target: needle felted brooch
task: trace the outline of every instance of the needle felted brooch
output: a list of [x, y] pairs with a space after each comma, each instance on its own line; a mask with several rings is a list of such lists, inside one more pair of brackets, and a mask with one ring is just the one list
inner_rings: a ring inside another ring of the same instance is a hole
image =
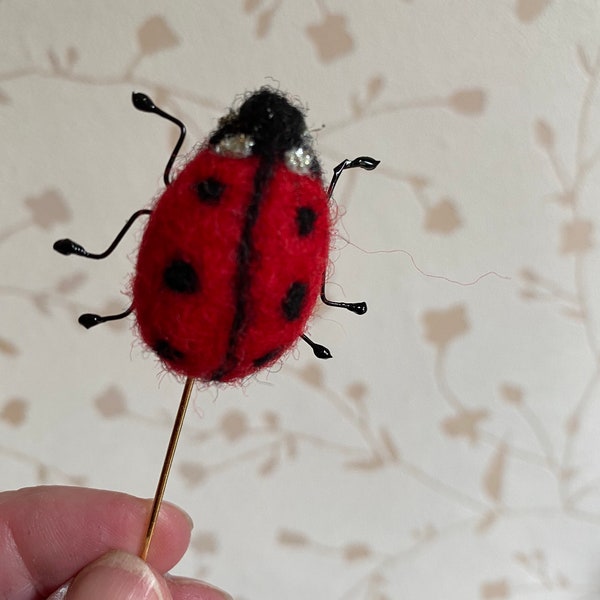
[[336, 168], [327, 190], [323, 184], [323, 175], [302, 110], [279, 91], [264, 87], [246, 97], [239, 108], [223, 116], [216, 129], [177, 175], [172, 177], [172, 167], [186, 135], [184, 123], [157, 107], [146, 94], [134, 93], [131, 98], [136, 109], [156, 114], [174, 123], [181, 132], [164, 171], [165, 189], [152, 208], [135, 212], [105, 251], [94, 255], [69, 238], [56, 241], [53, 248], [61, 254], [100, 259], [109, 256], [138, 217], [150, 216], [141, 241], [131, 288], [132, 304], [120, 314], [102, 316], [89, 313], [79, 316], [79, 323], [87, 328], [134, 314], [141, 339], [159, 358], [168, 370], [187, 378], [140, 554], [146, 559], [182, 424], [195, 380], [220, 383], [236, 382], [273, 365], [302, 338], [320, 359], [331, 358], [330, 350], [308, 338], [304, 330], [319, 298], [326, 304], [364, 315], [367, 309], [366, 302], [333, 302], [326, 297], [325, 282], [333, 225], [332, 194], [341, 172], [350, 168], [374, 169], [379, 162], [367, 156], [342, 161]]

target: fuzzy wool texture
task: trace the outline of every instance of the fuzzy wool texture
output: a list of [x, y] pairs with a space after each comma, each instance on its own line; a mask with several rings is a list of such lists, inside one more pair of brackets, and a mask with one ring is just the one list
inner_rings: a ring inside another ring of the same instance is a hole
[[[210, 382], [215, 376], [227, 361], [228, 370], [217, 378], [227, 383], [243, 378], [271, 365], [293, 346], [305, 329], [319, 295], [327, 266], [332, 227], [328, 200], [319, 178], [290, 172], [280, 160], [273, 163], [270, 177], [261, 193], [260, 207], [251, 231], [251, 254], [245, 275], [248, 279], [241, 299], [237, 282], [239, 247], [247, 211], [254, 188], [254, 178], [262, 157], [233, 158], [221, 156], [206, 146], [193, 158], [157, 201], [141, 243], [133, 286], [133, 303], [141, 339], [154, 351], [159, 341], [165, 341], [178, 352], [176, 357], [160, 356], [166, 368], [179, 374]], [[183, 261], [193, 266], [198, 278], [198, 290], [193, 293], [179, 293], [167, 288], [163, 281], [165, 269], [174, 261]], [[293, 282], [302, 282], [305, 292], [298, 314], [292, 319], [287, 318], [282, 305]], [[201, 202], [196, 191], [199, 181], [215, 180], [225, 184], [218, 202]], [[309, 233], [300, 235], [297, 217], [299, 209], [314, 210], [315, 218]], [[244, 307], [244, 318], [232, 341], [233, 321], [240, 304]]]
[[287, 96], [280, 91], [268, 86], [263, 86], [258, 90], [248, 95], [238, 110], [233, 110], [220, 120], [218, 129], [211, 136], [209, 141], [211, 145], [215, 145], [225, 137], [229, 135], [242, 134], [251, 137], [254, 143], [253, 153], [259, 155], [275, 158], [281, 158], [284, 152], [301, 146], [306, 134], [306, 125], [304, 115], [300, 107], [292, 104]]

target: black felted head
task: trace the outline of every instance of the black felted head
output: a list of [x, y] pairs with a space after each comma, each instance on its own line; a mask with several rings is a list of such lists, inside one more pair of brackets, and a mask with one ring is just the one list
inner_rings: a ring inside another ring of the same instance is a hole
[[291, 104], [283, 94], [267, 87], [263, 87], [248, 97], [241, 106], [238, 112], [228, 116], [210, 139], [210, 144], [216, 144], [226, 136], [241, 133], [249, 136], [254, 140], [253, 154], [275, 158], [281, 157], [285, 152], [299, 147], [306, 132], [306, 127], [304, 116], [300, 110]]

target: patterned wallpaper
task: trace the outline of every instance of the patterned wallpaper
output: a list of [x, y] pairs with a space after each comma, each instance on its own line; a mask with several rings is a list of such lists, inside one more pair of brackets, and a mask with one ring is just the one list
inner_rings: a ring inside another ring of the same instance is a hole
[[112, 488], [147, 497], [153, 493], [182, 386], [142, 349], [131, 323], [122, 321], [85, 332], [75, 322], [79, 313], [123, 311], [141, 225], [106, 262], [61, 257], [51, 250], [54, 239], [72, 237], [92, 250], [104, 248], [131, 214], [155, 197], [176, 130], [131, 108], [130, 91], [143, 91], [189, 126], [186, 153], [214, 127], [220, 115], [244, 92], [269, 83], [302, 100], [327, 173], [341, 160], [368, 153], [382, 161], [377, 171], [344, 174], [336, 191], [339, 217], [329, 288], [336, 299], [369, 301], [365, 317], [321, 307], [311, 322], [310, 336], [331, 348], [335, 359], [322, 363], [302, 344], [281, 364], [241, 387], [197, 389], [166, 494], [194, 517], [193, 544], [176, 572], [201, 577], [230, 591], [238, 600], [326, 598], [335, 600], [600, 598], [600, 295], [597, 192], [600, 182], [600, 6], [593, 0], [338, 1], [242, 0], [232, 1], [0, 0], [0, 266], [0, 470], [3, 488], [52, 483]]

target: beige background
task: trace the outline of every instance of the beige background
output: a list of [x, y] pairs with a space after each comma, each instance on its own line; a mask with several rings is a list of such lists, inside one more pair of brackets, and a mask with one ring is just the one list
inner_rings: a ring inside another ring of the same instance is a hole
[[193, 544], [178, 572], [207, 578], [243, 599], [385, 600], [390, 599], [600, 599], [600, 256], [597, 233], [600, 174], [600, 5], [592, 0], [234, 1], [0, 0], [0, 377], [0, 479], [4, 488], [44, 483], [84, 484], [151, 496], [182, 386], [145, 354], [125, 322], [86, 332], [75, 323], [79, 312], [115, 310], [128, 305], [125, 295], [140, 229], [109, 259], [99, 263], [58, 256], [50, 248], [56, 238], [71, 236], [92, 250], [103, 248], [133, 211], [147, 205], [158, 189], [175, 131], [166, 124], [130, 107], [131, 90], [144, 91], [190, 126], [186, 152], [207, 134], [237, 95], [267, 83], [302, 98], [327, 171], [342, 159], [368, 153], [383, 161], [378, 171], [346, 174], [335, 195], [342, 212], [330, 295], [370, 303], [367, 316], [320, 308], [311, 325], [311, 336], [332, 349], [334, 360], [321, 364], [303, 344], [284, 365], [241, 388], [197, 392], [166, 496], [191, 512], [196, 522]]

